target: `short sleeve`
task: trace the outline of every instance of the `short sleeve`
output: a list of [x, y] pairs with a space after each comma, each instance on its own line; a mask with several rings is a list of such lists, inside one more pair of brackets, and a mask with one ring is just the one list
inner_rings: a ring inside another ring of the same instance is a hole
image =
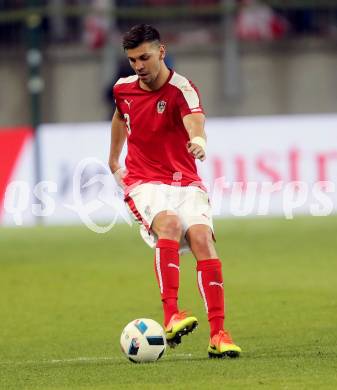
[[118, 86], [115, 84], [113, 88], [113, 95], [115, 102], [117, 108], [119, 113], [122, 115], [122, 113], [120, 105], [120, 100], [118, 92]]
[[197, 88], [191, 82], [187, 82], [180, 86], [177, 93], [178, 93], [177, 102], [179, 111], [182, 118], [188, 114], [199, 113], [205, 113], [202, 106], [199, 92]]

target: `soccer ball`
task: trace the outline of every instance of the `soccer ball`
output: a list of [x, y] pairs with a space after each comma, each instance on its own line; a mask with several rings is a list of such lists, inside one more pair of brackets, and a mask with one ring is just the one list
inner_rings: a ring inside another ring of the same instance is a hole
[[165, 351], [167, 343], [164, 330], [155, 320], [142, 318], [131, 321], [124, 329], [123, 329], [120, 340], [121, 349], [128, 359], [134, 363], [149, 362], [155, 361], [161, 358]]

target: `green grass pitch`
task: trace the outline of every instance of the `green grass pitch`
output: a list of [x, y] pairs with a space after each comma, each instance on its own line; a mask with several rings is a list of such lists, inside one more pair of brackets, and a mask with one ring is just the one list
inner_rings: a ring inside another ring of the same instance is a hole
[[119, 350], [119, 339], [122, 328], [131, 320], [140, 317], [148, 317], [162, 322], [161, 304], [153, 270], [153, 253], [141, 240], [136, 226], [117, 225], [108, 234], [98, 235], [83, 227], [0, 228], [0, 389], [39, 389], [43, 390], [80, 389], [215, 389], [222, 388], [245, 389], [337, 389], [337, 217], [301, 217], [290, 221], [282, 219], [237, 219], [216, 221], [217, 249], [223, 261], [227, 315], [226, 326], [243, 350], [240, 360], [209, 360], [207, 356], [208, 326], [202, 301], [197, 290], [195, 263], [190, 255], [181, 257], [181, 274], [180, 307], [191, 310], [199, 319], [199, 327], [193, 334], [186, 337], [177, 349], [168, 351], [160, 361], [151, 364], [135, 365], [126, 360]]

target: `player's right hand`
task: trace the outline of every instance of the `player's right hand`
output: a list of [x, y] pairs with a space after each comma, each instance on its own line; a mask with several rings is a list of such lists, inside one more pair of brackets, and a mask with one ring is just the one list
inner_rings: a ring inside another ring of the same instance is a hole
[[126, 186], [123, 180], [125, 177], [127, 173], [126, 169], [121, 167], [120, 166], [113, 174], [116, 182], [123, 190]]

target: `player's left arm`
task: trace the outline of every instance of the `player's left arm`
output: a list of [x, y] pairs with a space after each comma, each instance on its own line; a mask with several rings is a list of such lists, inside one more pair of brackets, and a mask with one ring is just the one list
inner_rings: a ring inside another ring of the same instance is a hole
[[206, 158], [206, 135], [204, 130], [205, 118], [204, 113], [195, 113], [191, 114], [183, 116], [183, 122], [186, 129], [189, 135], [190, 140], [187, 144], [187, 148], [188, 152], [192, 154], [195, 158], [204, 161]]

